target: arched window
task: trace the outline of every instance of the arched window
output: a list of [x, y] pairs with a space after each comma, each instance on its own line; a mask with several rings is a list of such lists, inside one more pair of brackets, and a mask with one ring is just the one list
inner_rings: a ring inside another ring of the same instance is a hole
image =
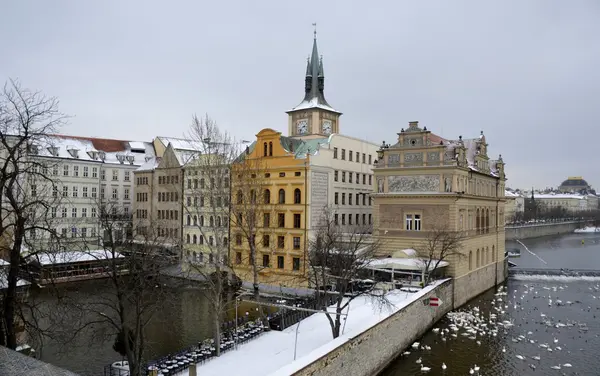
[[486, 209], [486, 233], [489, 233], [490, 227], [490, 218], [489, 209]]
[[202, 263], [203, 261], [203, 254], [201, 251], [199, 254], [199, 262]]
[[194, 188], [197, 189], [198, 187], [198, 179], [194, 179]]
[[209, 225], [210, 227], [214, 227], [214, 220], [213, 216], [210, 216], [209, 219]]
[[191, 225], [191, 217], [192, 216], [188, 215], [187, 216], [186, 224], [189, 226]]
[[186, 243], [189, 244], [190, 244], [190, 234], [187, 234], [186, 239]]
[[195, 233], [193, 236], [193, 244], [197, 244], [197, 236]]
[[480, 228], [480, 212], [478, 208], [476, 211], [476, 230], [477, 234], [479, 234]]
[[198, 224], [198, 219], [196, 215], [194, 215], [193, 220], [194, 227], [195, 226], [199, 225]]
[[480, 251], [478, 248], [476, 251], [476, 268], [479, 268], [480, 264]]
[[490, 260], [489, 262], [489, 247], [486, 246], [485, 255], [485, 263], [486, 265], [489, 264]]
[[193, 252], [193, 262], [196, 262], [197, 260], [197, 253], [195, 252]]
[[206, 179], [202, 178], [200, 180], [200, 188], [204, 188], [205, 186], [205, 180]]
[[243, 194], [241, 190], [240, 189], [237, 193], [237, 198], [236, 200], [237, 204], [242, 204], [243, 202]]
[[273, 143], [271, 142], [269, 142], [269, 156], [273, 156]]
[[217, 227], [221, 227], [222, 226], [221, 217], [217, 216]]
[[264, 194], [264, 202], [265, 204], [269, 204], [271, 200], [271, 196], [270, 191], [269, 189], [265, 189]]
[[186, 255], [187, 255], [186, 257], [188, 261], [191, 259], [191, 252], [188, 250], [187, 249]]
[[200, 217], [200, 226], [204, 226], [204, 218], [202, 214]]
[[252, 204], [256, 204], [256, 192], [253, 188], [250, 192], [250, 199], [252, 200], [250, 200]]
[[492, 249], [492, 262], [496, 262], [495, 247], [493, 244]]
[[204, 239], [203, 235], [200, 235], [199, 238], [199, 244], [202, 245], [204, 244]]
[[229, 238], [225, 237], [223, 239], [223, 246], [227, 246], [228, 244], [228, 239]]
[[301, 202], [301, 193], [300, 189], [296, 188], [294, 191], [294, 203], [296, 204], [300, 204]]
[[473, 264], [472, 255], [472, 251], [469, 251], [468, 261], [469, 265], [469, 270], [472, 270]]
[[280, 189], [279, 192], [279, 204], [284, 204], [285, 202], [285, 191], [284, 189]]
[[267, 146], [267, 142], [264, 142], [264, 155], [266, 158], [268, 151]]

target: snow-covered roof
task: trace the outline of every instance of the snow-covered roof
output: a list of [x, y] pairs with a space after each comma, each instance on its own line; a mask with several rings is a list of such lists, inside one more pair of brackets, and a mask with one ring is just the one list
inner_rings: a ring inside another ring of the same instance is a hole
[[330, 111], [338, 113], [340, 112], [336, 110], [329, 106], [319, 103], [319, 102], [317, 97], [313, 97], [310, 101], [306, 101], [306, 100], [303, 101], [298, 105], [290, 110], [291, 111], [295, 111], [305, 109], [315, 108], [319, 108]]
[[[367, 268], [374, 268], [404, 270], [416, 270], [420, 271], [424, 269], [425, 263], [429, 260], [421, 258], [385, 258], [381, 259], [373, 259], [369, 261]], [[438, 268], [446, 267], [450, 263], [443, 261], [439, 261]], [[432, 260], [430, 265], [430, 269], [434, 267], [438, 261], [436, 260]]]
[[[98, 260], [106, 260], [114, 258], [111, 250], [102, 250], [78, 251], [68, 251], [52, 253], [40, 253], [29, 257], [35, 257], [40, 264], [45, 265], [56, 264], [71, 263], [84, 262]], [[115, 252], [115, 258], [123, 258], [124, 256], [117, 252]]]
[[201, 145], [192, 140], [186, 139], [169, 137], [159, 136], [158, 138], [165, 146], [172, 145], [173, 149], [178, 150], [182, 150], [195, 151], [202, 150]]
[[571, 194], [561, 193], [553, 194], [555, 193], [546, 194], [542, 194], [534, 193], [534, 199], [577, 199], [582, 200], [586, 198], [587, 197], [577, 194]]
[[141, 165], [136, 171], [137, 172], [151, 171], [157, 168], [159, 164], [160, 160], [160, 158], [156, 157], [151, 157]]
[[521, 197], [520, 195], [514, 192], [507, 190], [505, 190], [505, 197]]
[[2, 259], [0, 259], [0, 266], [8, 266], [9, 264], [8, 262]]
[[[3, 289], [8, 287], [8, 283], [7, 276], [4, 272], [0, 271], [0, 289]], [[27, 281], [22, 279], [18, 279], [17, 282], [17, 287], [25, 286], [26, 285], [30, 285], [30, 282]]]
[[[43, 141], [43, 144], [37, 145], [37, 155], [44, 157], [77, 160], [108, 164], [128, 165], [139, 166], [145, 162], [146, 158], [154, 156], [154, 149], [150, 143], [141, 142], [130, 142], [126, 141], [72, 136], [60, 135], [54, 135], [46, 137]], [[134, 151], [132, 151], [131, 144], [135, 145]], [[138, 151], [143, 149], [143, 153]]]

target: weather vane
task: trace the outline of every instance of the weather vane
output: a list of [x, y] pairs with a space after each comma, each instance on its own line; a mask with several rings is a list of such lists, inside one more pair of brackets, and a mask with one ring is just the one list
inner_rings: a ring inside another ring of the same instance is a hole
[[316, 40], [317, 30], [317, 23], [312, 23], [312, 25], [314, 28], [314, 37]]

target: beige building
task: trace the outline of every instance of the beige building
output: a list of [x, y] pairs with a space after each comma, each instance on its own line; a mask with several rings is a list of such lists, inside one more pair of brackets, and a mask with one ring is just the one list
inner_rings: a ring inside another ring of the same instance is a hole
[[504, 164], [501, 158], [492, 161], [487, 154], [487, 144], [483, 131], [478, 138], [470, 139], [446, 140], [419, 126], [418, 122], [410, 122], [408, 129], [401, 129], [396, 144], [383, 146], [378, 152], [378, 161], [375, 169], [376, 189], [374, 193], [375, 233], [382, 242], [381, 257], [402, 257], [401, 250], [409, 248], [419, 249], [432, 230], [438, 229], [463, 232], [466, 236], [460, 253], [445, 260], [449, 262], [447, 274], [455, 278], [455, 303], [482, 291], [504, 279], [503, 266], [505, 244], [504, 225], [504, 199], [505, 185]]
[[524, 197], [518, 193], [509, 190], [505, 190], [505, 223], [512, 223], [518, 218], [522, 218], [524, 211]]
[[570, 213], [575, 213], [585, 211], [598, 210], [598, 197], [594, 195], [590, 194], [562, 193], [534, 193], [533, 198], [545, 209], [549, 210], [561, 207]]

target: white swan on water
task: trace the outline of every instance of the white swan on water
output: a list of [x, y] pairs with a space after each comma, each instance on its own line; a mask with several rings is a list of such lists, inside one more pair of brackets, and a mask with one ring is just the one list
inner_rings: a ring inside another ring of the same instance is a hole
[[521, 360], [524, 360], [525, 359], [524, 356], [517, 354], [516, 357]]
[[417, 359], [416, 362], [417, 364], [421, 364], [422, 362], [422, 361], [421, 357]]
[[555, 366], [552, 366], [551, 368], [556, 370], [560, 370], [561, 368], [561, 366], [559, 365]]
[[427, 372], [431, 370], [431, 368], [430, 367], [422, 366], [421, 367], [421, 372]]
[[563, 367], [568, 368], [572, 367], [573, 366], [569, 363], [565, 363], [564, 365], [563, 363]]
[[442, 363], [442, 369], [445, 370], [447, 369], [447, 367], [445, 363]]

